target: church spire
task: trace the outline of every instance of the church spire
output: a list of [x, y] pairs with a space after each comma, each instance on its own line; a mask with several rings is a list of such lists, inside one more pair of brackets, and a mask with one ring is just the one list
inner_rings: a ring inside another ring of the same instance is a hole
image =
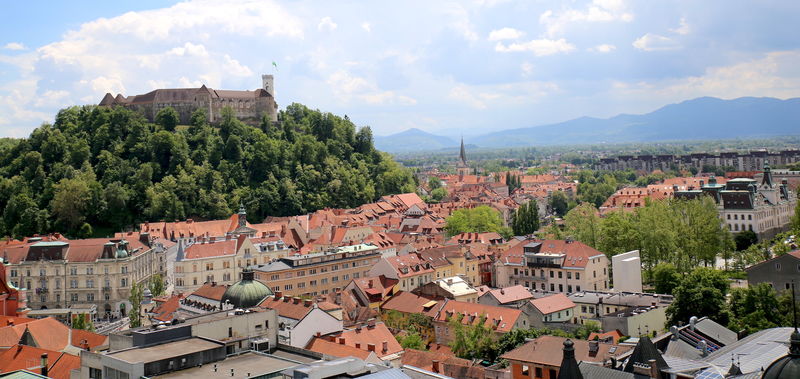
[[462, 164], [466, 165], [466, 156], [464, 143], [463, 136], [461, 137], [460, 154], [460, 160]]

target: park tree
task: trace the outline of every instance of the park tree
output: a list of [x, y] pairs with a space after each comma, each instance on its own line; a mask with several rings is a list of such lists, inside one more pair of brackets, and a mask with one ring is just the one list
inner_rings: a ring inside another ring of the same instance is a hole
[[756, 233], [750, 230], [746, 230], [735, 234], [734, 238], [736, 249], [736, 251], [740, 251], [744, 250], [757, 243], [758, 239]]
[[615, 255], [637, 249], [639, 248], [639, 237], [635, 225], [636, 221], [634, 212], [613, 211], [608, 213], [600, 221], [600, 232], [596, 248], [606, 254], [610, 258]]
[[163, 295], [165, 290], [163, 277], [159, 274], [154, 274], [148, 282], [148, 288], [150, 289], [151, 293], [154, 297]]
[[736, 288], [731, 291], [730, 301], [731, 317], [729, 328], [735, 331], [743, 331], [747, 334], [751, 334], [764, 329], [791, 325], [790, 317], [791, 313], [789, 309], [781, 309], [781, 305], [779, 301], [777, 292], [767, 283], [758, 283], [760, 284], [751, 285], [746, 288]]
[[727, 325], [730, 319], [726, 298], [729, 288], [728, 280], [722, 271], [702, 267], [698, 267], [683, 277], [678, 285], [673, 291], [674, 300], [667, 309], [668, 325], [676, 325], [680, 322], [687, 322], [691, 316], [706, 316], [723, 325]]
[[494, 361], [497, 356], [497, 350], [495, 346], [492, 329], [485, 325], [486, 315], [480, 315], [476, 322], [466, 325], [462, 323], [463, 314], [455, 313], [449, 321], [449, 327], [452, 332], [453, 337], [450, 346], [454, 354], [458, 357], [471, 360], [479, 358]]
[[500, 212], [486, 205], [482, 205], [471, 209], [459, 209], [453, 212], [446, 220], [446, 229], [449, 235], [451, 236], [467, 232], [500, 232], [503, 226], [502, 218]]
[[442, 187], [438, 187], [431, 191], [430, 195], [431, 199], [437, 202], [439, 202], [443, 200], [448, 194], [447, 190]]

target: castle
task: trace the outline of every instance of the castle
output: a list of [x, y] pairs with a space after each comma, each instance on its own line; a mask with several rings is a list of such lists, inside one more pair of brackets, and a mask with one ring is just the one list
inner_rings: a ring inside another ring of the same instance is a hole
[[100, 102], [98, 106], [124, 106], [142, 113], [149, 121], [153, 122], [158, 112], [163, 108], [171, 107], [179, 113], [181, 124], [189, 124], [192, 113], [199, 108], [207, 109], [208, 121], [212, 123], [220, 120], [223, 107], [231, 107], [238, 118], [246, 123], [258, 124], [266, 114], [272, 122], [277, 121], [277, 104], [274, 97], [274, 75], [262, 75], [262, 88], [251, 91], [223, 90], [210, 89], [204, 85], [198, 88], [157, 89], [145, 94], [125, 97], [118, 93], [115, 98], [111, 93], [107, 93]]

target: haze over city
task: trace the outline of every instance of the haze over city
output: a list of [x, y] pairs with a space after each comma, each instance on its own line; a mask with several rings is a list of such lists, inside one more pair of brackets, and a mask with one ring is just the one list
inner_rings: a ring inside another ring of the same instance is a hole
[[0, 21], [0, 136], [24, 137], [43, 122], [51, 122], [59, 109], [78, 104], [97, 104], [106, 92], [127, 96], [164, 88], [208, 86], [214, 88], [259, 89], [261, 74], [274, 74], [279, 107], [295, 102], [349, 117], [359, 125], [371, 125], [375, 135], [386, 135], [412, 128], [453, 136], [540, 125], [584, 116], [609, 117], [621, 113], [646, 113], [668, 104], [704, 96], [730, 99], [745, 96], [787, 98], [800, 96], [800, 46], [796, 26], [800, 3], [789, 1], [759, 2], [757, 8], [744, 1], [646, 1], [603, 0], [566, 2], [520, 2], [483, 0], [464, 2], [402, 2], [140, 1], [133, 3], [103, 2], [12, 2], [5, 4]]

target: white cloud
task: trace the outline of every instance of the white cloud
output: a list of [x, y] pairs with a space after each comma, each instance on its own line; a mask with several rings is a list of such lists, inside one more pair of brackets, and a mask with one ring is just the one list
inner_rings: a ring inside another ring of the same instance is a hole
[[367, 32], [370, 33], [371, 31], [371, 24], [368, 22], [364, 22], [361, 24], [361, 28]]
[[382, 90], [373, 82], [365, 78], [354, 75], [344, 70], [339, 70], [328, 76], [326, 82], [329, 86], [336, 97], [344, 103], [349, 103], [356, 99], [370, 105], [382, 105], [386, 104], [403, 105], [415, 105], [417, 102], [414, 98], [391, 91], [386, 91]]
[[64, 105], [69, 97], [70, 93], [64, 90], [48, 90], [43, 93], [37, 96], [34, 106], [38, 107], [56, 107]]
[[547, 36], [552, 37], [562, 34], [569, 24], [583, 22], [609, 22], [616, 21], [629, 22], [634, 19], [634, 15], [627, 10], [627, 6], [623, 0], [594, 0], [584, 8], [579, 10], [570, 8], [560, 11], [547, 10], [540, 15], [539, 22], [545, 26]]
[[482, 110], [492, 107], [501, 107], [534, 103], [539, 99], [559, 90], [558, 86], [551, 82], [527, 81], [514, 83], [495, 85], [470, 86], [463, 84], [454, 85], [450, 90], [448, 94], [448, 98], [465, 104], [475, 109]]
[[688, 23], [684, 17], [682, 17], [679, 23], [679, 27], [674, 29], [670, 29], [671, 32], [676, 33], [680, 35], [685, 35], [690, 33], [691, 29]]
[[253, 76], [253, 72], [250, 68], [246, 66], [241, 64], [238, 60], [232, 58], [226, 54], [224, 56], [224, 71], [230, 75], [235, 76], [244, 77], [248, 77]]
[[332, 18], [328, 16], [326, 16], [321, 19], [317, 27], [319, 31], [329, 31], [329, 32], [334, 30], [339, 26], [334, 22], [333, 22]]
[[598, 45], [588, 49], [589, 51], [603, 53], [608, 53], [616, 49], [616, 46], [611, 44], [601, 44], [599, 45]]
[[4, 47], [4, 49], [11, 50], [24, 50], [28, 49], [24, 46], [24, 44], [16, 42], [8, 42]]
[[522, 71], [523, 76], [526, 77], [530, 76], [533, 73], [534, 67], [531, 63], [527, 62], [523, 62], [520, 67]]
[[567, 53], [575, 50], [575, 46], [562, 38], [557, 40], [543, 39], [532, 40], [527, 42], [513, 43], [507, 46], [500, 42], [497, 43], [495, 47], [495, 51], [504, 53], [511, 52], [532, 52], [537, 56], [544, 56], [562, 53]]
[[488, 37], [488, 41], [496, 41], [513, 39], [517, 39], [522, 37], [525, 33], [522, 31], [513, 28], [505, 27], [500, 29], [491, 31]]
[[658, 51], [679, 49], [681, 47], [679, 43], [671, 38], [651, 33], [648, 33], [643, 36], [635, 40], [632, 44], [635, 48], [645, 51]]
[[479, 39], [478, 34], [474, 29], [475, 29], [470, 19], [469, 12], [462, 5], [455, 3], [449, 3], [444, 5], [445, 6], [444, 10], [444, 14], [452, 19], [448, 26], [462, 35], [467, 41], [476, 41]]
[[194, 44], [190, 42], [186, 42], [183, 46], [174, 48], [169, 51], [168, 54], [180, 56], [208, 57], [209, 54], [205, 47], [201, 44]]

